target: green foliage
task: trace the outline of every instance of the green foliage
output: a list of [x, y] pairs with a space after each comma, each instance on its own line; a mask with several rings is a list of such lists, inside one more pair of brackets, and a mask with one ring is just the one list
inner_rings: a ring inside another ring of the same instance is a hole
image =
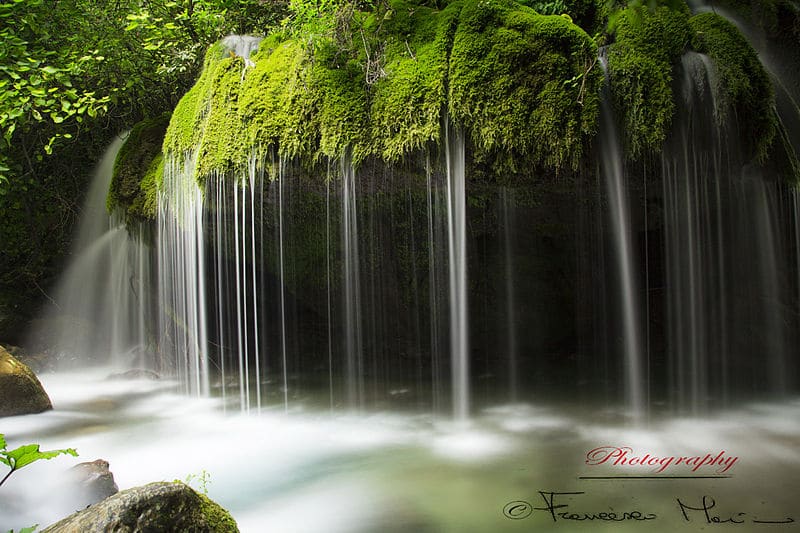
[[9, 478], [12, 473], [39, 460], [48, 460], [61, 455], [71, 455], [77, 457], [77, 451], [71, 448], [67, 449], [44, 451], [40, 451], [38, 444], [30, 444], [21, 446], [12, 450], [8, 450], [4, 435], [0, 433], [0, 461], [11, 469], [0, 481], [0, 486]]
[[[21, 528], [18, 533], [34, 533], [38, 527], [38, 523], [36, 525], [28, 527]], [[15, 533], [14, 530], [9, 530], [8, 533]]]
[[[72, 138], [72, 133], [59, 125], [83, 122], [85, 116], [92, 117], [107, 111], [111, 93], [101, 95], [77, 82], [83, 77], [91, 78], [105, 58], [98, 49], [76, 48], [53, 49], [47, 44], [55, 28], [51, 27], [51, 5], [43, 0], [18, 0], [0, 4], [0, 118], [0, 129], [2, 136], [0, 143], [0, 192], [5, 190], [4, 183], [13, 171], [14, 163], [9, 156], [15, 133], [39, 128], [39, 124], [46, 124], [47, 134], [36, 149], [50, 155], [56, 143]], [[41, 153], [30, 154], [41, 158]]]
[[[0, 334], [8, 339], [22, 330], [17, 321], [25, 322], [25, 312], [36, 308], [45, 295], [73, 233], [72, 226], [79, 214], [91, 169], [113, 137], [142, 120], [172, 109], [197, 78], [207, 46], [229, 33], [267, 33], [285, 17], [288, 3], [282, 0], [15, 0], [0, 2], [0, 176], [0, 210], [3, 214], [0, 236], [3, 247], [0, 265]], [[142, 209], [153, 211], [152, 196], [147, 197]]]
[[568, 8], [566, 4], [563, 0], [552, 0], [548, 1], [539, 1], [531, 3], [522, 3], [529, 6], [538, 13], [544, 15], [553, 15], [565, 13], [567, 12]]
[[289, 15], [283, 22], [283, 27], [296, 36], [301, 36], [312, 44], [333, 36], [337, 28], [338, 19], [348, 11], [352, 11], [353, 3], [347, 0], [290, 0], [288, 7]]
[[[192, 487], [194, 483], [197, 483], [197, 489], [203, 494], [207, 496], [208, 494], [208, 486], [210, 483], [211, 477], [210, 473], [203, 469], [199, 474], [188, 474], [183, 482], [184, 483]], [[175, 480], [175, 482], [179, 482], [179, 480]]]
[[768, 75], [762, 66], [756, 53], [734, 25], [715, 13], [704, 13], [691, 18], [690, 23], [695, 33], [692, 44], [696, 51], [708, 54], [715, 63], [718, 73], [715, 90], [717, 104], [716, 115], [721, 124], [728, 120], [731, 111], [735, 113], [738, 125], [749, 150], [748, 157], [753, 157], [762, 162], [766, 160], [771, 145], [776, 135], [775, 98], [773, 89]]

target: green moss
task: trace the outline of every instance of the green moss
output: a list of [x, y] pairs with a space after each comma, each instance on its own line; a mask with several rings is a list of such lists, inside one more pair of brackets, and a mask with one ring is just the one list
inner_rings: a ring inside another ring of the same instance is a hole
[[689, 43], [691, 32], [689, 22], [690, 10], [683, 2], [679, 9], [673, 9], [663, 6], [651, 11], [647, 9], [628, 9], [624, 10], [617, 21], [615, 33], [616, 37], [616, 43], [634, 49], [639, 53], [650, 57], [664, 64], [670, 65], [678, 61]]
[[311, 153], [314, 146], [314, 132], [311, 126], [314, 102], [310, 88], [311, 82], [311, 58], [298, 41], [282, 41], [277, 38], [262, 41], [258, 54], [254, 57], [255, 65], [245, 76], [244, 87], [240, 102], [241, 123], [247, 128], [246, 141], [247, 146], [267, 148], [273, 146], [280, 147], [281, 154], [290, 157]]
[[115, 161], [112, 179], [107, 198], [107, 207], [110, 212], [117, 209], [123, 211], [127, 222], [139, 221], [154, 218], [156, 209], [156, 196], [159, 177], [158, 168], [162, 160], [161, 147], [170, 116], [166, 114], [159, 117], [141, 122], [134, 127], [120, 150]]
[[369, 154], [371, 147], [367, 115], [367, 90], [364, 71], [358, 59], [348, 54], [341, 55], [334, 42], [326, 42], [317, 50], [315, 65], [312, 72], [311, 89], [315, 96], [315, 109], [313, 122], [319, 132], [319, 153], [334, 158], [341, 157], [349, 148], [352, 152], [353, 161], [358, 164]]
[[520, 4], [530, 7], [535, 11], [541, 14], [546, 15], [564, 14], [570, 17], [573, 22], [585, 30], [588, 34], [594, 34], [599, 30], [602, 19], [602, 15], [606, 4], [606, 0], [521, 0]]
[[477, 0], [450, 3], [441, 10], [402, 0], [393, 0], [368, 15], [356, 12], [348, 16], [333, 36], [315, 38], [312, 46], [300, 36], [275, 35], [262, 42], [252, 68], [216, 47], [208, 52], [203, 72], [195, 87], [179, 102], [164, 142], [164, 152], [181, 159], [191, 152], [197, 156], [196, 173], [200, 182], [210, 173], [242, 170], [254, 154], [260, 163], [269, 152], [314, 163], [322, 157], [337, 159], [348, 153], [356, 165], [373, 156], [392, 162], [430, 143], [440, 143], [443, 111], [449, 109], [451, 119], [470, 130], [479, 156], [502, 154], [512, 166], [522, 158], [556, 168], [577, 165], [588, 137], [594, 133], [598, 112], [599, 69], [595, 68], [596, 48], [592, 40], [565, 17], [540, 15], [509, 0], [494, 3]]
[[766, 160], [772, 143], [776, 134], [776, 121], [774, 112], [775, 98], [773, 89], [768, 75], [762, 66], [756, 53], [734, 25], [715, 13], [704, 13], [691, 18], [690, 23], [695, 33], [692, 43], [694, 49], [709, 56], [715, 63], [718, 73], [715, 90], [717, 97], [717, 117], [722, 122], [728, 120], [730, 112], [735, 113], [740, 132], [749, 152], [747, 156], [762, 161]]
[[577, 167], [583, 155], [583, 138], [595, 132], [599, 107], [598, 90], [600, 71], [595, 66], [597, 51], [594, 42], [579, 28], [563, 17], [538, 15], [533, 10], [502, 0], [467, 1], [462, 10], [451, 53], [449, 77], [449, 111], [451, 118], [469, 131], [479, 159], [498, 152], [509, 155], [507, 161], [513, 168], [519, 155], [552, 168]]
[[626, 154], [633, 159], [638, 159], [643, 153], [660, 151], [671, 125], [675, 107], [673, 100], [671, 67], [635, 50], [613, 47], [609, 53], [608, 62], [613, 101], [623, 134]]
[[425, 7], [414, 6], [404, 2], [395, 1], [382, 20], [383, 30], [379, 33], [386, 36], [384, 52], [385, 59], [383, 67], [385, 75], [376, 82], [372, 90], [371, 118], [373, 138], [379, 141], [378, 151], [385, 160], [395, 160], [431, 142], [439, 143], [441, 127], [441, 111], [447, 106], [447, 95], [448, 61], [462, 3], [454, 2], [441, 12]]
[[608, 69], [614, 106], [622, 128], [626, 154], [632, 159], [638, 159], [642, 154], [660, 151], [670, 129], [675, 108], [672, 89], [672, 71], [687, 47], [691, 36], [690, 13], [685, 3], [681, 3], [678, 10], [663, 6], [653, 10], [628, 8], [621, 12], [615, 21], [615, 40], [608, 50]]
[[137, 200], [134, 205], [135, 209], [143, 213], [149, 218], [154, 218], [158, 207], [157, 197], [158, 191], [163, 177], [164, 167], [164, 159], [163, 155], [160, 151], [153, 159], [147, 169], [140, 183], [140, 188], [144, 194], [137, 196]]
[[203, 494], [196, 492], [200, 499], [200, 505], [201, 511], [210, 530], [216, 533], [238, 533], [239, 529], [237, 524], [229, 512]]

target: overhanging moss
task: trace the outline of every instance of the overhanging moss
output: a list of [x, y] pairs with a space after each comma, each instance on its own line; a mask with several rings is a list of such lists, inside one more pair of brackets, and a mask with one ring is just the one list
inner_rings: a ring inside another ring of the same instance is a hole
[[428, 7], [396, 1], [391, 3], [390, 10], [373, 22], [377, 37], [385, 36], [383, 53], [385, 58], [383, 68], [385, 75], [376, 82], [372, 89], [371, 117], [373, 138], [381, 140], [380, 155], [386, 160], [396, 160], [411, 151], [421, 148], [428, 142], [439, 143], [441, 136], [441, 111], [447, 106], [447, 90], [448, 62], [462, 2], [453, 2], [440, 12]]
[[597, 48], [590, 37], [566, 17], [543, 16], [510, 0], [454, 2], [441, 9], [395, 0], [368, 15], [356, 12], [336, 35], [317, 39], [312, 46], [301, 37], [273, 36], [263, 42], [249, 69], [242, 59], [227, 55], [217, 47], [208, 52], [202, 76], [177, 107], [164, 143], [164, 151], [180, 159], [190, 150], [197, 152], [196, 174], [200, 182], [213, 171], [226, 173], [245, 168], [250, 157], [262, 158], [269, 150], [313, 163], [323, 157], [337, 159], [349, 153], [356, 165], [372, 156], [391, 162], [430, 143], [439, 143], [444, 109], [449, 111], [451, 120], [468, 129], [479, 155], [503, 154], [512, 167], [522, 159], [555, 169], [578, 166], [588, 139], [594, 132], [598, 116], [600, 72], [595, 66]]
[[141, 122], [133, 128], [118, 154], [114, 166], [112, 179], [107, 198], [107, 208], [110, 212], [118, 209], [124, 212], [126, 222], [140, 221], [154, 218], [156, 210], [156, 196], [161, 174], [159, 167], [163, 168], [163, 159], [161, 155], [161, 147], [170, 117], [169, 113]]
[[675, 107], [672, 92], [672, 69], [687, 47], [691, 36], [690, 15], [688, 8], [685, 4], [677, 10], [662, 6], [651, 11], [647, 9], [625, 9], [617, 19], [615, 42], [608, 49], [608, 67], [614, 106], [621, 123], [626, 154], [634, 160], [644, 154], [660, 151], [671, 125]]
[[512, 2], [499, 0], [490, 2], [467, 2], [462, 10], [450, 60], [449, 107], [450, 116], [469, 131], [479, 158], [494, 152], [506, 153], [512, 158], [524, 156], [552, 168], [577, 167], [583, 155], [583, 139], [595, 132], [599, 108], [598, 86], [601, 74], [596, 66], [597, 48], [585, 32], [561, 16], [543, 16]]
[[728, 120], [730, 111], [735, 113], [741, 134], [748, 150], [747, 157], [765, 161], [776, 133], [776, 126], [774, 109], [775, 103], [774, 92], [768, 75], [762, 66], [756, 53], [734, 25], [715, 13], [704, 13], [691, 18], [690, 23], [694, 33], [692, 44], [694, 49], [709, 56], [714, 62], [718, 71], [716, 92], [717, 98], [717, 117], [723, 123]]

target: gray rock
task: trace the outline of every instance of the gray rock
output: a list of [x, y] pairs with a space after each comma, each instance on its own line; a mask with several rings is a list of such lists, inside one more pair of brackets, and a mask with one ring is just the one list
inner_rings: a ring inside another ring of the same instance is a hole
[[219, 505], [180, 482], [157, 482], [119, 492], [44, 529], [41, 533], [70, 533], [103, 532], [127, 533], [142, 532], [170, 532], [174, 531], [198, 533], [236, 533], [239, 529], [230, 514]]
[[70, 484], [74, 489], [77, 505], [79, 509], [101, 501], [119, 492], [119, 489], [109, 468], [109, 463], [101, 458], [91, 462], [83, 462], [71, 468], [69, 472]]
[[29, 367], [15, 358], [4, 348], [0, 346], [0, 417], [39, 413], [51, 409], [52, 405], [49, 397], [36, 376]]

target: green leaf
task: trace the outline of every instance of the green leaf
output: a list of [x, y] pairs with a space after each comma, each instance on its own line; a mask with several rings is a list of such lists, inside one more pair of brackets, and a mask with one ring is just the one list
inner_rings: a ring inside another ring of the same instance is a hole
[[[6, 442], [4, 438], [4, 434], [0, 434], [0, 450], [5, 450], [6, 448]], [[4, 167], [1, 162], [0, 165], [0, 170], [8, 170], [8, 168]]]
[[38, 444], [31, 444], [21, 446], [8, 452], [4, 452], [13, 470], [18, 470], [38, 460], [48, 460], [61, 455], [71, 455], [77, 457], [77, 451], [71, 448], [67, 449], [44, 451], [40, 451]]

